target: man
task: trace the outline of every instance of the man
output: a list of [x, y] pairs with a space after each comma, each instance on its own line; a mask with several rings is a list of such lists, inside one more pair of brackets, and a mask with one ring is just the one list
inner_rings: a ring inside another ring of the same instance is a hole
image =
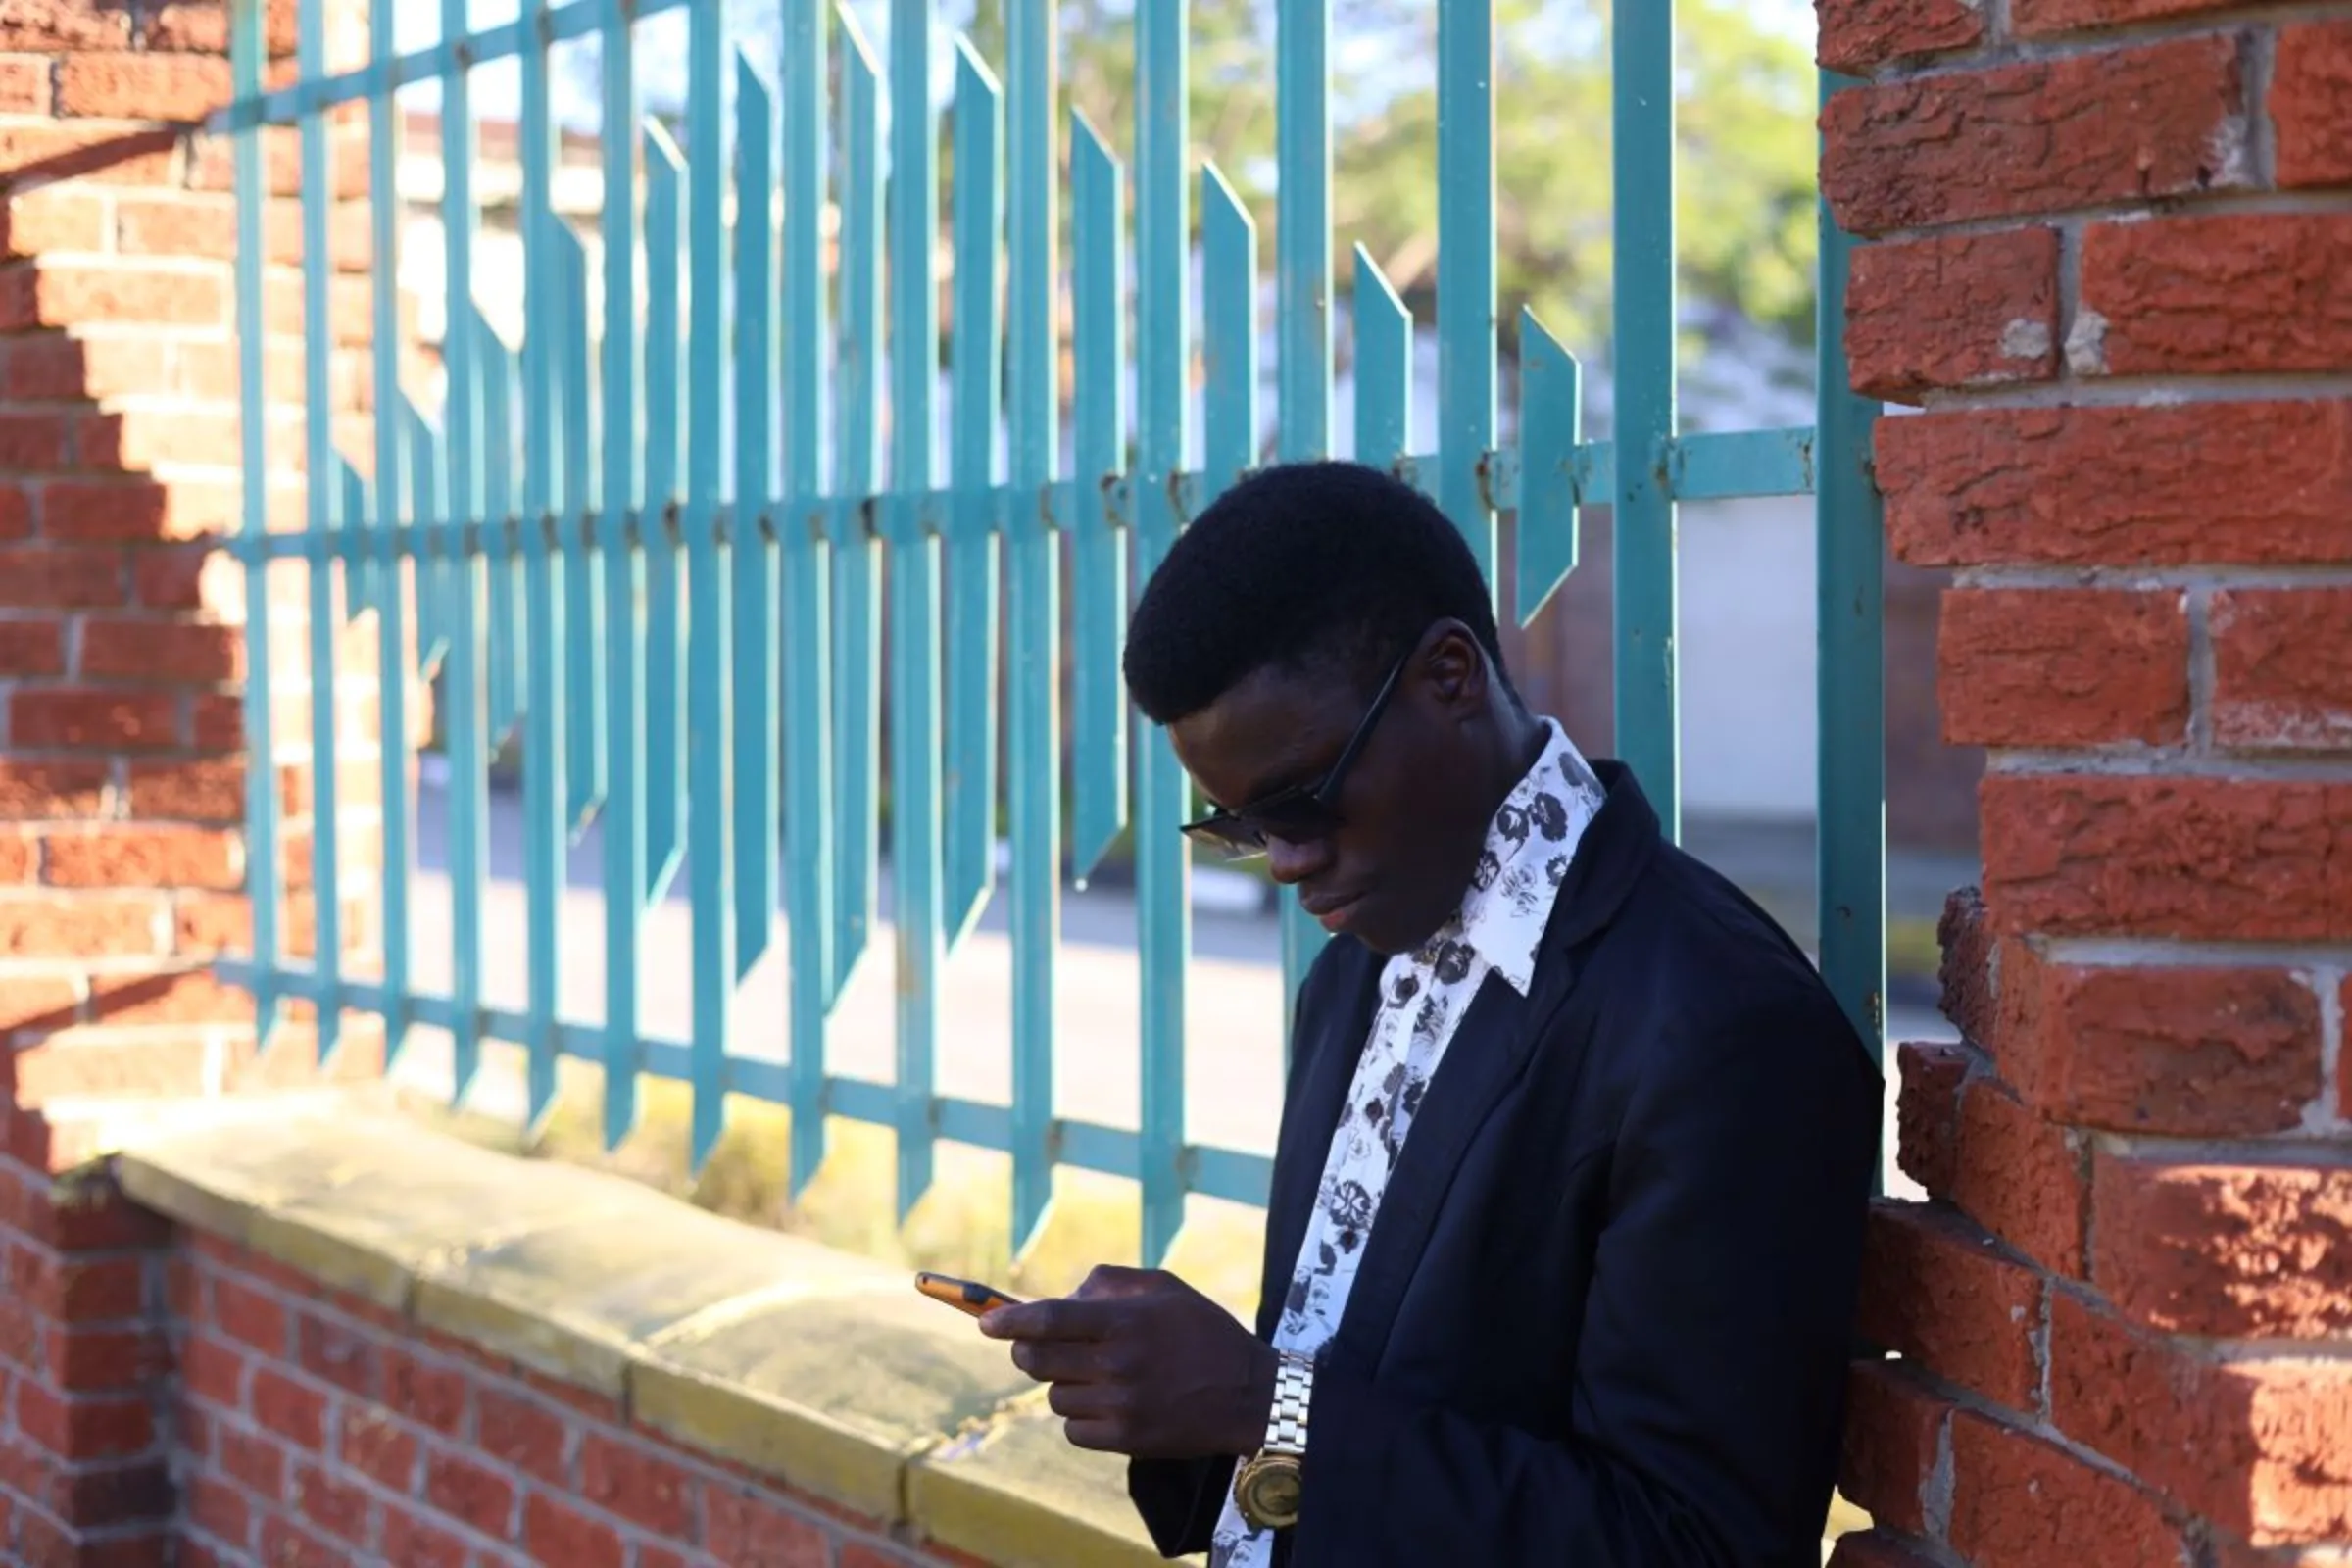
[[1555, 723], [1527, 712], [1505, 674], [1486, 582], [1449, 521], [1410, 488], [1360, 466], [1325, 464], [1274, 468], [1230, 490], [1181, 537], [1136, 606], [1123, 665], [1134, 701], [1159, 724], [1214, 809], [1185, 830], [1205, 843], [1253, 854], [1335, 934], [1302, 985], [1268, 1211], [1264, 1282], [1254, 1334], [1167, 1273], [1100, 1269], [1073, 1298], [996, 1310], [982, 1324], [1049, 1393], [1073, 1444], [1131, 1455], [1130, 1493], [1164, 1554], [1210, 1550], [1218, 1568], [1560, 1564], [1581, 1568], [1813, 1568], [1830, 1496], [1882, 1086], [1865, 1049], [1802, 953], [1735, 887], [1673, 847], [1625, 767], [1586, 761]]

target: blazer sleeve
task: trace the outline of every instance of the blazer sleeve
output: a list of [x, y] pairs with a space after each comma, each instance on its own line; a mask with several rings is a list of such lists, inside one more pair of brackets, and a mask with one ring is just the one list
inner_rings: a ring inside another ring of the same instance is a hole
[[1130, 1460], [1128, 1472], [1129, 1494], [1159, 1552], [1169, 1558], [1207, 1551], [1239, 1459], [1230, 1456], [1211, 1459], [1168, 1460]]
[[1880, 1078], [1827, 994], [1755, 1007], [1716, 1009], [1713, 1025], [1653, 1036], [1612, 1156], [1607, 1213], [1580, 1327], [1572, 1436], [1557, 1442], [1399, 1397], [1337, 1357], [1318, 1370], [1293, 1568], [1396, 1568], [1454, 1560], [1474, 1542], [1488, 1562], [1607, 1568], [1786, 1568], [1815, 1564], [1832, 1486], [1869, 1187], [1881, 1117]]

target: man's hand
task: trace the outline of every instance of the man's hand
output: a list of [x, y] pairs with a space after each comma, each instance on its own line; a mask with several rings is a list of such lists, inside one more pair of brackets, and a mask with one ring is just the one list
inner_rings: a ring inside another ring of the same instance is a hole
[[983, 1334], [1011, 1342], [1014, 1364], [1037, 1381], [1050, 1383], [1049, 1405], [1065, 1420], [1068, 1440], [1076, 1446], [1146, 1458], [1199, 1458], [1252, 1453], [1262, 1440], [1272, 1401], [1277, 1362], [1275, 1352], [1230, 1314], [1170, 1273], [1101, 1266], [1070, 1297], [998, 1308], [979, 1319]]

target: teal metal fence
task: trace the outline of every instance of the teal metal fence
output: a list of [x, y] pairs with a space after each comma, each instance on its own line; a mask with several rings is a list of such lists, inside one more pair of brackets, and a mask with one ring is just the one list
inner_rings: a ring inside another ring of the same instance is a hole
[[[235, 544], [259, 605], [272, 562], [306, 564], [318, 818], [334, 818], [337, 617], [376, 615], [384, 753], [381, 978], [344, 972], [334, 833], [317, 843], [317, 959], [284, 956], [275, 788], [257, 767], [248, 808], [256, 956], [234, 969], [271, 1019], [283, 998], [316, 1003], [326, 1052], [346, 1012], [379, 1015], [396, 1053], [418, 1026], [447, 1029], [463, 1093], [491, 1040], [524, 1047], [532, 1114], [548, 1109], [564, 1055], [604, 1067], [606, 1137], [630, 1133], [641, 1074], [690, 1083], [696, 1160], [719, 1138], [728, 1093], [790, 1105], [794, 1192], [819, 1168], [828, 1115], [894, 1128], [902, 1213], [929, 1188], [939, 1140], [1009, 1152], [1017, 1238], [1041, 1221], [1056, 1164], [1137, 1179], [1147, 1257], [1164, 1256], [1191, 1192], [1262, 1202], [1267, 1159], [1188, 1138], [1184, 1090], [1189, 921], [1183, 774], [1163, 738], [1129, 715], [1116, 668], [1126, 605], [1192, 514], [1258, 459], [1259, 254], [1252, 220], [1221, 175], [1189, 156], [1185, 0], [1140, 0], [1134, 171], [1072, 113], [1059, 149], [1054, 6], [1010, 4], [1004, 81], [961, 40], [953, 67], [951, 440], [935, 450], [940, 152], [928, 0], [893, 0], [886, 150], [884, 71], [850, 14], [826, 0], [786, 0], [779, 71], [726, 53], [719, 0], [523, 0], [517, 22], [473, 30], [466, 0], [442, 0], [443, 42], [402, 55], [380, 2], [365, 67], [328, 72], [322, 0], [300, 0], [298, 79], [265, 92], [259, 0], [235, 0], [232, 42], [247, 511]], [[1579, 508], [1613, 507], [1617, 746], [1674, 825], [1679, 821], [1676, 508], [1687, 501], [1812, 493], [1818, 509], [1821, 962], [1839, 999], [1875, 1045], [1885, 975], [1880, 509], [1866, 464], [1872, 408], [1841, 391], [1845, 240], [1823, 215], [1817, 426], [1687, 435], [1678, 428], [1672, 6], [1620, 1], [1614, 31], [1614, 437], [1582, 438], [1579, 363], [1532, 317], [1521, 323], [1518, 441], [1498, 446], [1493, 0], [1438, 0], [1441, 227], [1437, 450], [1406, 450], [1413, 319], [1365, 252], [1353, 255], [1354, 456], [1393, 466], [1440, 500], [1492, 568], [1499, 517], [1515, 519], [1518, 616], [1531, 618], [1576, 564]], [[416, 408], [388, 351], [374, 356], [375, 450], [365, 481], [334, 451], [328, 415], [330, 110], [368, 106], [376, 343], [397, 340], [397, 89], [440, 83], [448, 304], [442, 406]], [[1329, 0], [1280, 0], [1277, 58], [1279, 456], [1312, 458], [1334, 448]], [[1065, 863], [1089, 867], [1133, 820], [1141, 935], [1140, 1129], [1064, 1118], [1053, 1104], [1059, 898]], [[265, 515], [263, 125], [298, 125], [307, 338], [308, 528], [273, 534]], [[526, 327], [511, 349], [475, 310], [474, 69], [519, 58]], [[1010, 1104], [937, 1094], [942, 960], [993, 897], [1007, 900], [1013, 958]], [[451, 988], [426, 995], [412, 983], [412, 763], [404, 700], [415, 659], [441, 670], [450, 783]], [[827, 1072], [826, 1019], [877, 929], [882, 678], [888, 678], [897, 1073], [890, 1083]], [[523, 761], [528, 1005], [513, 1012], [482, 1004], [491, 751], [517, 737]], [[555, 215], [551, 49], [591, 33], [602, 39], [601, 321], [580, 238]], [[606, 995], [601, 1022], [565, 1015], [557, 928], [567, 840], [601, 820]], [[693, 927], [691, 1037], [651, 1039], [640, 1025], [645, 915], [684, 858]], [[730, 1049], [730, 1000], [780, 930], [789, 954], [789, 1060], [747, 1059]], [[640, 114], [635, 24], [688, 10], [684, 146]], [[271, 756], [268, 617], [250, 621], [249, 743]], [[1071, 442], [1060, 446], [1058, 289], [1072, 297]], [[1286, 898], [1283, 961], [1295, 983], [1320, 936]], [[1202, 467], [1187, 472], [1197, 256]], [[1001, 767], [1011, 857], [1000, 888], [993, 858]], [[1058, 685], [1065, 598], [1075, 657], [1067, 714]], [[728, 222], [781, 199], [781, 225]]]

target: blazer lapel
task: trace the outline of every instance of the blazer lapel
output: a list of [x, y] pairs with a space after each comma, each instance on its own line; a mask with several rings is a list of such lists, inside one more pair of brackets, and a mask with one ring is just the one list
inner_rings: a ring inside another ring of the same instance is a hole
[[1286, 1096], [1268, 1200], [1267, 1242], [1256, 1324], [1260, 1338], [1270, 1338], [1289, 1288], [1312, 1211], [1342, 1104], [1366, 1044], [1378, 993], [1379, 960], [1360, 945], [1350, 944], [1343, 1005], [1326, 1009], [1312, 1036], [1294, 1042], [1300, 1071]]
[[[1539, 953], [1531, 993], [1524, 997], [1499, 975], [1490, 973], [1461, 1021], [1426, 1093], [1389, 1179], [1338, 1334], [1336, 1346], [1370, 1376], [1383, 1357], [1398, 1306], [1424, 1252], [1430, 1233], [1463, 1158], [1574, 991], [1583, 951], [1614, 915], [1659, 845], [1657, 818], [1621, 763], [1595, 763], [1609, 796], [1591, 825], [1559, 893]], [[1337, 1114], [1336, 1101], [1319, 1123], [1326, 1144]]]

